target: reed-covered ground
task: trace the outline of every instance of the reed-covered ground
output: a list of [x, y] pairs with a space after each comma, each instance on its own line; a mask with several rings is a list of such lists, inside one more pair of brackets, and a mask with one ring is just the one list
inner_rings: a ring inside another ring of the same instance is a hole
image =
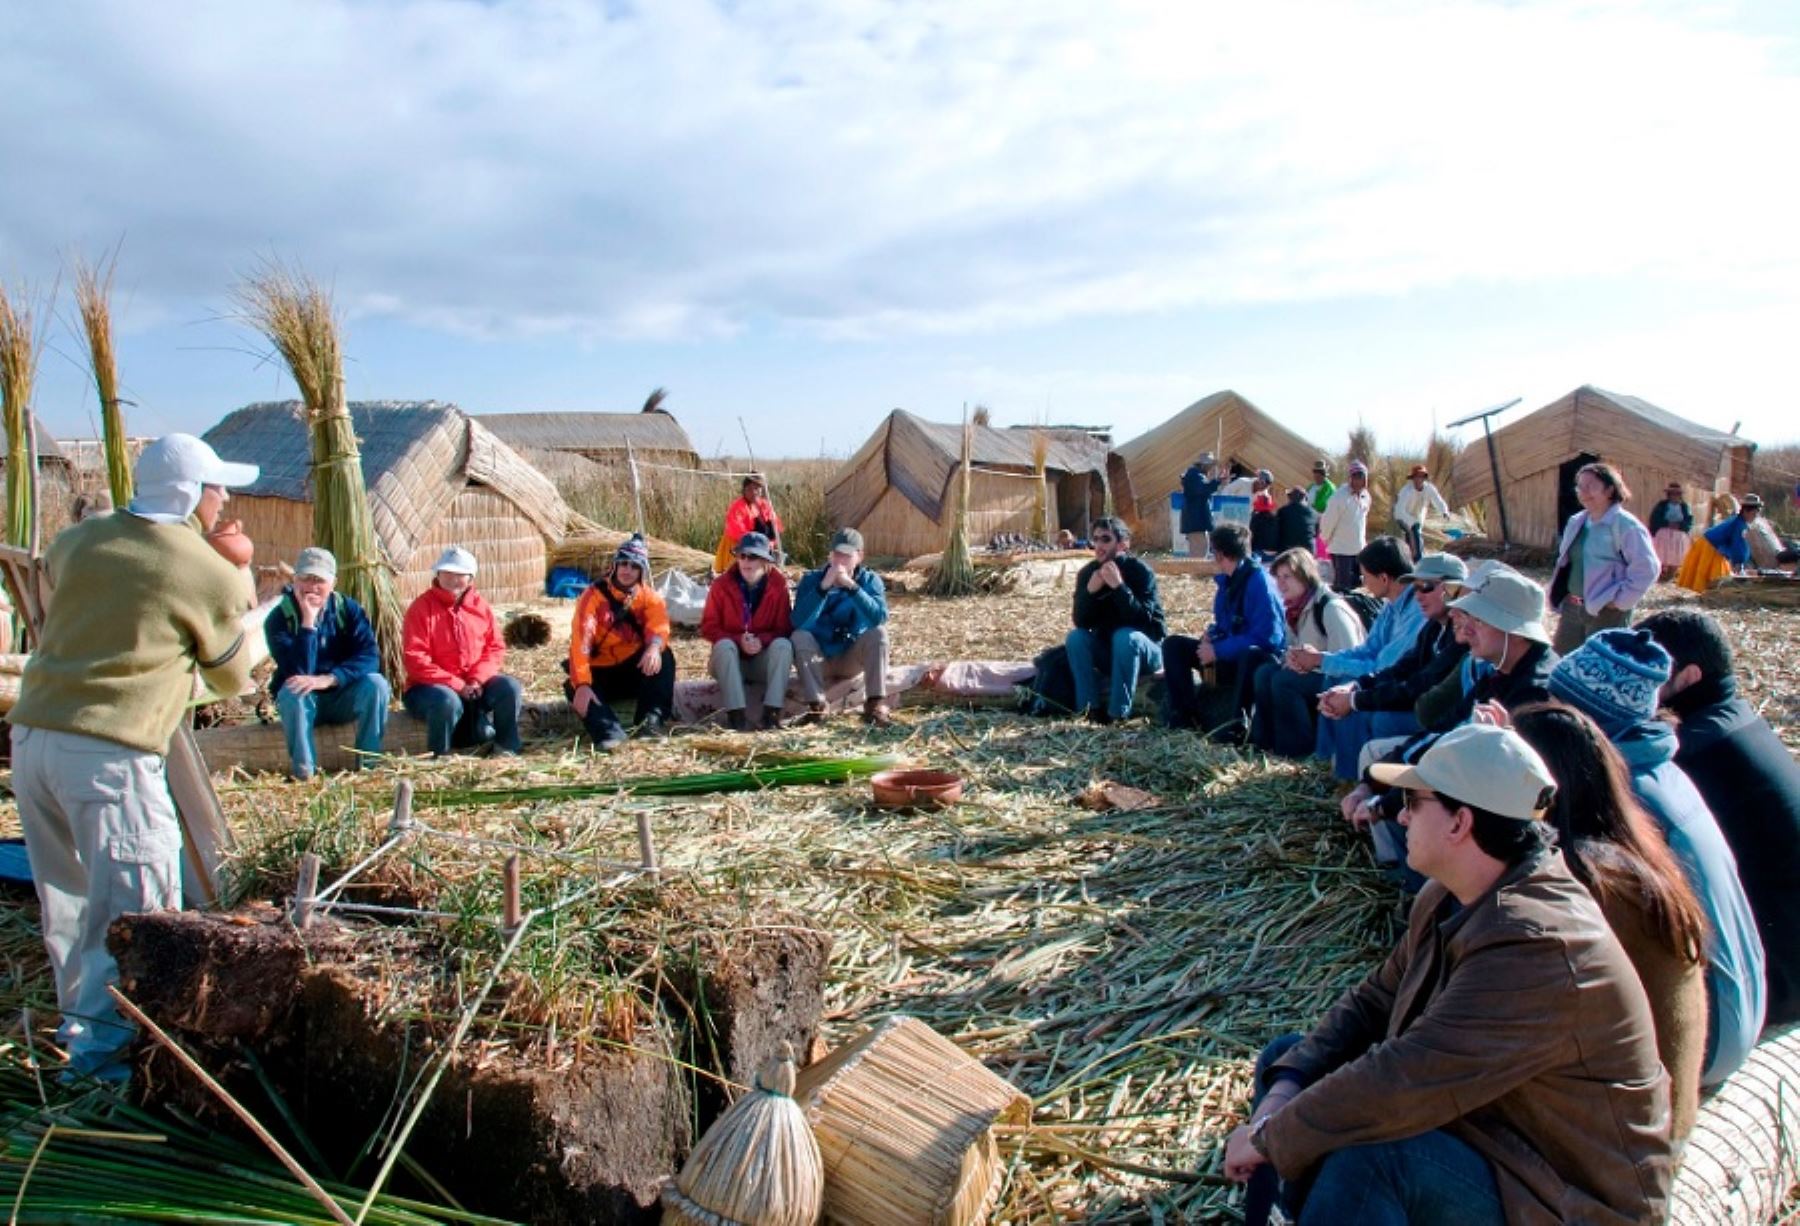
[[[598, 861], [636, 859], [637, 812], [649, 813], [672, 893], [755, 914], [769, 906], [796, 911], [834, 937], [825, 1022], [833, 1040], [897, 1011], [934, 1025], [1034, 1098], [1034, 1125], [1001, 1138], [1009, 1159], [1000, 1222], [1207, 1220], [1230, 1212], [1237, 1193], [1220, 1178], [1220, 1144], [1244, 1107], [1250, 1058], [1272, 1036], [1308, 1025], [1394, 939], [1401, 906], [1334, 813], [1329, 780], [1318, 769], [1246, 756], [1141, 723], [1103, 729], [986, 711], [909, 707], [892, 730], [871, 734], [852, 721], [758, 737], [689, 735], [596, 759], [574, 742], [535, 743], [522, 759], [400, 763], [311, 785], [226, 778], [220, 790], [243, 846], [237, 877], [249, 897], [279, 896], [306, 848], [344, 867], [380, 843], [397, 778], [416, 783], [425, 820], [448, 834], [526, 844], [526, 906], [564, 897], [596, 879]], [[642, 969], [679, 936], [636, 888], [603, 891], [526, 938], [469, 1038], [471, 1050], [545, 1063], [578, 1059], [582, 1041], [653, 1021]], [[738, 766], [775, 751], [841, 755], [889, 752], [965, 775], [965, 801], [946, 812], [894, 813], [874, 808], [862, 782], [688, 798], [527, 799], [523, 790]], [[460, 951], [437, 984], [397, 985], [396, 1005], [425, 1013], [480, 978], [500, 955], [498, 852], [477, 844], [424, 839], [384, 856], [368, 880], [461, 919], [420, 921]], [[897, 659], [1019, 658], [1063, 633], [1070, 593], [1052, 588], [949, 602], [900, 595], [893, 611]], [[1799, 613], [1734, 609], [1723, 614], [1739, 647], [1748, 693], [1795, 744]], [[29, 1004], [41, 1021], [54, 1007], [28, 894], [11, 893], [0, 904], [0, 1007], [13, 1026]], [[537, 697], [552, 697], [566, 633], [567, 604], [549, 611], [558, 638], [513, 660]], [[1102, 778], [1150, 791], [1162, 803], [1141, 812], [1090, 812], [1075, 799]], [[1178, 578], [1164, 583], [1175, 629], [1198, 630], [1212, 585]], [[505, 804], [430, 808], [434, 789], [519, 789]], [[696, 639], [677, 640], [684, 671], [702, 660]], [[0, 1078], [0, 1094], [30, 1095], [30, 1081]]]

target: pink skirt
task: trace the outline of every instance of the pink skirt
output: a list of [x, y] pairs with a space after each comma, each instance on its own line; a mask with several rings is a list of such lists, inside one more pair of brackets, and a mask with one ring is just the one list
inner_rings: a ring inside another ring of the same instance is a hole
[[1691, 543], [1690, 536], [1676, 528], [1667, 527], [1657, 530], [1654, 536], [1654, 547], [1659, 560], [1664, 567], [1679, 569], [1684, 561]]

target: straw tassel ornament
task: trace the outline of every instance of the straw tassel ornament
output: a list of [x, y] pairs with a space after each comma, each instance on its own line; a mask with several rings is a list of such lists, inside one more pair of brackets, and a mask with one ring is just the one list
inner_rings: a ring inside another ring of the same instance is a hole
[[824, 1173], [820, 1151], [803, 1112], [792, 1097], [797, 1079], [791, 1051], [784, 1043], [785, 1057], [770, 1062], [756, 1077], [754, 1088], [725, 1111], [700, 1140], [678, 1176], [663, 1186], [663, 1226], [812, 1226], [822, 1213]]

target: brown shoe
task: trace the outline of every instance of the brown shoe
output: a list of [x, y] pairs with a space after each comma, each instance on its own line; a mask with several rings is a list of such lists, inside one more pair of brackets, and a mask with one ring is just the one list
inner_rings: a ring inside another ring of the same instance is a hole
[[861, 718], [865, 724], [878, 728], [885, 728], [891, 726], [893, 722], [891, 713], [884, 700], [880, 698], [866, 700]]
[[827, 718], [827, 706], [824, 702], [808, 703], [807, 710], [795, 720], [796, 726], [816, 726], [825, 723]]

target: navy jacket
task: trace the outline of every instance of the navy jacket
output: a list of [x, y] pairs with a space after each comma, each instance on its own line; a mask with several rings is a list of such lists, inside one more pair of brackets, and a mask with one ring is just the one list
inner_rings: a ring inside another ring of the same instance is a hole
[[1299, 548], [1312, 553], [1318, 532], [1319, 515], [1313, 508], [1304, 502], [1296, 503], [1288, 502], [1276, 510], [1277, 528], [1276, 550], [1282, 552], [1292, 548]]
[[334, 591], [312, 629], [302, 627], [291, 585], [265, 621], [265, 637], [276, 670], [270, 684], [271, 693], [278, 691], [288, 678], [298, 675], [332, 674], [340, 687], [380, 670], [379, 652], [373, 629], [365, 612], [355, 600]]
[[1210, 500], [1222, 483], [1215, 479], [1209, 479], [1199, 466], [1191, 465], [1184, 473], [1181, 479], [1183, 502], [1180, 520], [1180, 529], [1184, 534], [1192, 532], [1210, 532], [1214, 526]]

